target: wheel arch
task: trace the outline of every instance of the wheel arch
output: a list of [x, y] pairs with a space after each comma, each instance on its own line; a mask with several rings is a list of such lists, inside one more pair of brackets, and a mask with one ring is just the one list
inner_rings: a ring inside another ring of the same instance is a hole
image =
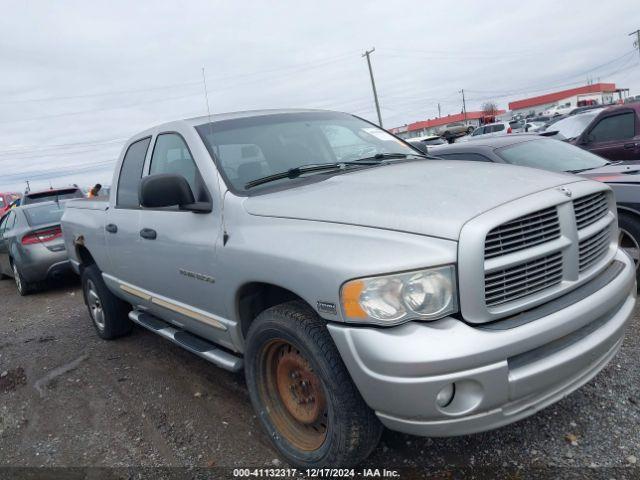
[[640, 220], [640, 211], [637, 210], [627, 206], [621, 205], [617, 205], [617, 210], [618, 212], [630, 214], [634, 216], [639, 220]]
[[85, 268], [89, 266], [97, 263], [88, 248], [83, 244], [85, 243], [75, 242], [75, 248], [76, 258], [79, 264], [79, 268], [80, 272]]
[[240, 323], [242, 335], [245, 339], [250, 326], [254, 319], [262, 312], [270, 307], [294, 300], [298, 300], [313, 308], [302, 297], [293, 291], [275, 284], [255, 281], [246, 283], [239, 288], [236, 294], [235, 306], [236, 312], [236, 317]]

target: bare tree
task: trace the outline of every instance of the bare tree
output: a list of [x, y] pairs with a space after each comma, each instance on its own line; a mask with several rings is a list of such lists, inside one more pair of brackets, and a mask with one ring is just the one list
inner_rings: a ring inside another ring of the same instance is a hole
[[490, 100], [482, 104], [482, 110], [485, 116], [495, 116], [498, 112], [498, 108], [496, 102]]

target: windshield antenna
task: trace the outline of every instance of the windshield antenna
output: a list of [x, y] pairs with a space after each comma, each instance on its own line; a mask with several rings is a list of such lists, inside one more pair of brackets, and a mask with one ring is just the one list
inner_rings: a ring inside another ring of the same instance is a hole
[[[208, 142], [212, 149], [211, 153], [214, 155], [218, 154], [217, 150], [213, 141], [213, 127], [210, 106], [207, 87], [205, 67], [203, 65], [202, 70], [203, 83], [208, 120], [209, 127], [210, 141]], [[224, 211], [226, 190], [224, 195], [221, 191], [220, 182], [220, 174], [216, 166], [217, 179], [216, 184], [221, 205], [221, 222], [223, 233], [223, 246], [226, 245], [229, 238], [229, 235], [226, 229]]]

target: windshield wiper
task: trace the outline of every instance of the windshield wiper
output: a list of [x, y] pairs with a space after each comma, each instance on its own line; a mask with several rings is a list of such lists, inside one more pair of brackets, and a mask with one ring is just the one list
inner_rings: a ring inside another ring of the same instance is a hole
[[381, 162], [375, 161], [358, 161], [356, 162], [350, 161], [340, 162], [320, 164], [314, 164], [304, 165], [290, 169], [286, 171], [274, 174], [253, 180], [245, 184], [245, 189], [249, 189], [253, 187], [274, 181], [287, 178], [292, 179], [296, 178], [305, 173], [326, 171], [335, 170], [341, 170], [348, 166], [377, 165]]
[[433, 156], [417, 153], [412, 153], [408, 154], [402, 153], [379, 153], [369, 157], [363, 157], [353, 161], [356, 162], [361, 163], [363, 162], [376, 160], [380, 162], [387, 159], [406, 158], [410, 156], [413, 156], [425, 158], [435, 158]]
[[374, 161], [381, 162], [388, 159], [397, 159], [411, 157], [416, 157], [430, 159], [441, 160], [441, 158], [430, 154], [414, 153], [407, 154], [401, 153], [379, 153], [375, 155], [370, 157], [364, 157], [353, 161], [359, 163], [367, 161]]

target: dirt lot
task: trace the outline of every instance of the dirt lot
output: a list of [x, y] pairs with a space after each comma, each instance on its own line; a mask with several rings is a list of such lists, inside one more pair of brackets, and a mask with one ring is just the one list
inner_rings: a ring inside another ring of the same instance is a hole
[[[11, 280], [0, 281], [0, 465], [33, 467], [42, 466], [154, 466], [235, 467], [283, 465], [254, 418], [242, 376], [223, 371], [143, 329], [135, 329], [131, 336], [111, 343], [100, 340], [93, 332], [76, 282], [27, 297], [19, 297]], [[481, 467], [513, 470], [552, 467], [563, 473], [591, 472], [617, 478], [640, 475], [640, 320], [636, 317], [619, 355], [594, 381], [557, 404], [528, 419], [496, 431], [453, 439], [417, 438], [387, 431], [370, 461], [370, 466], [447, 472]]]

